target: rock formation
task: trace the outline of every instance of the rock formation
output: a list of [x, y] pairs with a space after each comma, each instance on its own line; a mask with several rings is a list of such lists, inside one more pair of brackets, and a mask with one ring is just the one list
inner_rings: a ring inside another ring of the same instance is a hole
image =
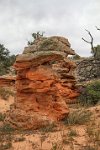
[[92, 58], [94, 57], [90, 57], [88, 58], [80, 59], [75, 61], [75, 62], [77, 65], [77, 67], [75, 71], [77, 82], [81, 82], [93, 80], [98, 79], [100, 78], [100, 58], [96, 59]]
[[15, 84], [16, 77], [15, 76], [11, 76], [7, 75], [6, 76], [4, 75], [2, 76], [0, 76], [0, 86], [14, 86]]
[[25, 48], [23, 54], [17, 56], [14, 66], [17, 72], [16, 83], [15, 82], [17, 92], [15, 102], [10, 111], [9, 115], [9, 119], [8, 119], [10, 123], [17, 127], [25, 129], [29, 129], [31, 128], [36, 129], [42, 126], [46, 125], [51, 122], [61, 120], [66, 116], [68, 115], [69, 111], [69, 110], [66, 104], [67, 102], [74, 101], [78, 94], [75, 87], [75, 78], [73, 72], [76, 66], [73, 62], [69, 61], [67, 57], [70, 53], [70, 55], [74, 55], [76, 53], [69, 47], [71, 46], [67, 39], [63, 37], [53, 36], [53, 37], [36, 39], [33, 44], [28, 47]]

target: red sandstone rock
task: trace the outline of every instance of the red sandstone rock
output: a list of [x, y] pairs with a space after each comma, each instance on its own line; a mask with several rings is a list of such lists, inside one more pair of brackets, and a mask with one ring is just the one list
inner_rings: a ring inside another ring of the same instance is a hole
[[0, 76], [0, 86], [11, 86], [15, 85], [16, 76], [15, 78], [15, 76], [11, 76], [7, 75], [8, 76]]
[[75, 78], [73, 75], [73, 70], [75, 69], [76, 65], [72, 62], [67, 59], [67, 55], [70, 54], [75, 54], [75, 52], [70, 48], [70, 44], [67, 39], [66, 39], [62, 37], [58, 37], [54, 36], [56, 37], [45, 38], [36, 40], [32, 46], [30, 46], [24, 50], [24, 54], [18, 56], [14, 65], [14, 66], [17, 71], [16, 84], [16, 88], [17, 92], [15, 102], [9, 114], [9, 119], [10, 123], [16, 127], [27, 129], [31, 128], [36, 129], [53, 121], [63, 120], [62, 119], [69, 114], [69, 110], [66, 104], [67, 100], [72, 102], [72, 100], [75, 101], [75, 97], [79, 96], [75, 88]]

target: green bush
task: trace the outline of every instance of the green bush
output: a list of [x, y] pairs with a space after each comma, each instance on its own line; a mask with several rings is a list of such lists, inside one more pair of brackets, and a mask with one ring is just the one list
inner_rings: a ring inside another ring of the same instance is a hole
[[93, 51], [94, 55], [95, 58], [98, 59], [100, 58], [100, 45], [96, 45], [98, 46], [94, 47]]
[[16, 56], [14, 55], [10, 55], [10, 51], [9, 50], [5, 48], [3, 44], [0, 44], [0, 75], [3, 75], [9, 73], [10, 69], [10, 68], [13, 64], [15, 61]]
[[100, 102], [100, 81], [95, 81], [91, 83], [90, 83], [84, 87], [84, 88], [81, 92], [80, 96], [79, 97], [79, 101], [82, 105], [87, 106], [91, 106], [95, 105]]

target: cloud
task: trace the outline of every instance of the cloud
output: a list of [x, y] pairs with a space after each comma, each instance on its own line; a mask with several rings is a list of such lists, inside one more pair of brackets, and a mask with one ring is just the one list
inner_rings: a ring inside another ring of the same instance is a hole
[[29, 0], [31, 1], [23, 0], [0, 0], [0, 43], [4, 43], [5, 46], [13, 53], [17, 54], [22, 52], [27, 43], [27, 40], [31, 39], [31, 33], [39, 31], [45, 31], [45, 35], [47, 36], [58, 35], [64, 36], [69, 39], [73, 49], [75, 49], [77, 53], [83, 56], [87, 56], [90, 55], [90, 45], [89, 45], [80, 39], [83, 37], [89, 39], [89, 37], [87, 33], [86, 33], [84, 29], [86, 28], [86, 29], [90, 30], [94, 37], [95, 41], [95, 45], [100, 43], [99, 42], [100, 32], [96, 30], [95, 26], [96, 24], [99, 28], [100, 26], [100, 11], [99, 7], [100, 5], [100, 1], [98, 0], [74, 0], [76, 1], [70, 0]]

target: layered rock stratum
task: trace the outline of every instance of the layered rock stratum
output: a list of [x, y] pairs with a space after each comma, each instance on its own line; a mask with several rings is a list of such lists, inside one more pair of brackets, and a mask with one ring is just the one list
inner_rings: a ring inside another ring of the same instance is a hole
[[54, 37], [50, 37], [46, 38], [42, 37], [34, 40], [33, 45], [24, 48], [23, 54], [18, 55], [15, 62], [14, 66], [17, 72], [17, 75], [15, 84], [17, 93], [16, 94], [15, 102], [10, 111], [9, 114], [8, 120], [14, 127], [26, 129], [32, 129], [30, 128], [36, 129], [49, 123], [50, 123], [64, 119], [69, 113], [69, 111], [68, 107], [66, 103], [74, 102], [76, 97], [78, 96], [78, 93], [75, 86], [76, 81], [75, 80], [74, 74], [74, 70], [76, 66], [73, 62], [68, 60], [68, 55], [73, 55], [75, 54], [74, 50], [71, 49], [71, 46], [69, 42], [66, 38], [57, 36], [52, 36]]
[[16, 76], [6, 75], [2, 75], [4, 76], [0, 76], [0, 87], [1, 87], [4, 86], [2, 87], [7, 86], [14, 86], [15, 84]]

